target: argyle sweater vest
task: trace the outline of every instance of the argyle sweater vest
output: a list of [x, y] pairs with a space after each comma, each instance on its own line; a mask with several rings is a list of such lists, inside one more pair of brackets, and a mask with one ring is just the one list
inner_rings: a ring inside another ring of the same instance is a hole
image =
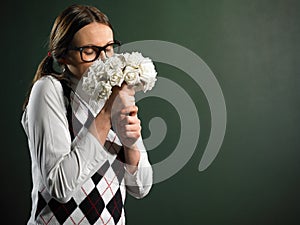
[[[38, 201], [35, 215], [35, 219], [37, 224], [96, 224], [125, 224], [125, 220], [124, 203], [125, 199], [124, 168], [124, 148], [115, 144], [113, 140], [106, 140], [105, 147], [107, 151], [113, 153], [114, 157], [108, 158], [101, 166], [96, 173], [86, 180], [82, 186], [76, 191], [71, 199], [67, 203], [62, 203], [51, 197], [45, 187], [38, 192]], [[71, 139], [74, 140], [83, 128], [88, 128], [94, 119], [89, 110], [85, 108], [83, 113], [76, 113], [72, 107], [71, 101], [76, 101], [80, 105], [80, 100], [74, 95], [72, 95], [72, 90], [66, 81], [61, 81], [66, 101], [67, 117]], [[77, 118], [79, 114], [82, 118]]]

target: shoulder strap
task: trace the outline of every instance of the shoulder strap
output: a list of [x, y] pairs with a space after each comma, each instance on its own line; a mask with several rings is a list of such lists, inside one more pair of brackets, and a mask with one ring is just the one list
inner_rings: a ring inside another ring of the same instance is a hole
[[71, 101], [70, 97], [71, 91], [71, 87], [69, 85], [67, 80], [63, 79], [59, 81], [60, 82], [62, 86], [65, 98], [67, 99], [67, 106], [66, 104], [67, 111], [66, 116], [68, 121], [70, 136], [71, 134], [71, 140], [74, 140], [74, 134], [72, 120], [72, 114]]

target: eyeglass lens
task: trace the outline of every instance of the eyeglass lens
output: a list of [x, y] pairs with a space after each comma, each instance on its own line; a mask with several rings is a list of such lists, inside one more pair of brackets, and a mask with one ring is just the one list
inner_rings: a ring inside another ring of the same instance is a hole
[[82, 48], [81, 55], [83, 61], [90, 62], [96, 60], [100, 55], [101, 51], [104, 51], [106, 57], [112, 57], [115, 52], [118, 53], [119, 53], [120, 48], [119, 44], [115, 43], [113, 43], [111, 44], [106, 46], [106, 48], [102, 50], [94, 46], [89, 46]]

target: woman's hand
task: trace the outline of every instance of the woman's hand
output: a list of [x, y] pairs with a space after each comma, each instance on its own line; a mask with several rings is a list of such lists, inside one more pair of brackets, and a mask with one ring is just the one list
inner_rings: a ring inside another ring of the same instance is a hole
[[[101, 144], [104, 144], [107, 135], [111, 126], [117, 134], [122, 144], [127, 147], [132, 147], [132, 145], [140, 135], [140, 122], [137, 116], [137, 108], [135, 105], [135, 92], [133, 88], [124, 83], [121, 87], [114, 86], [112, 90], [112, 93], [106, 102], [103, 108], [100, 112], [96, 117], [90, 129], [93, 134], [97, 137]], [[127, 118], [126, 116], [129, 116], [131, 116]]]
[[140, 158], [140, 153], [135, 143], [141, 136], [141, 123], [137, 116], [138, 108], [135, 104], [135, 97], [134, 99], [135, 92], [133, 88], [125, 84], [120, 87], [113, 87], [112, 94], [106, 102], [103, 108], [100, 112], [95, 119], [94, 124], [95, 130], [91, 129], [100, 142], [100, 143], [104, 145], [107, 135], [111, 127], [112, 126], [117, 135], [125, 149], [125, 158], [126, 166], [129, 172], [133, 173], [137, 168], [138, 163]]
[[140, 121], [137, 116], [138, 108], [135, 104], [135, 100], [134, 96], [135, 92], [133, 88], [125, 84], [117, 91], [118, 93], [114, 99], [111, 110], [111, 120], [113, 128], [121, 142], [124, 148], [125, 160], [125, 165], [127, 169], [130, 173], [134, 173], [137, 169], [138, 164], [140, 159], [140, 152], [135, 143], [140, 138], [141, 134], [141, 128]]
[[117, 119], [120, 114], [120, 111], [124, 108], [131, 105], [131, 106], [135, 104], [135, 101], [134, 96], [135, 92], [133, 88], [128, 87], [128, 85], [124, 84], [120, 87], [116, 87], [118, 86], [113, 87], [112, 92], [110, 96], [107, 100], [104, 106], [95, 119], [91, 125], [89, 129], [92, 134], [97, 138], [102, 145], [104, 145], [107, 136], [110, 129], [111, 129], [112, 123], [113, 120]]
[[137, 140], [141, 137], [141, 128], [140, 121], [137, 116], [138, 108], [138, 107], [134, 105], [132, 106], [128, 106], [121, 110], [119, 115], [116, 119], [115, 123], [115, 130], [120, 140], [124, 147], [124, 148], [126, 167], [129, 172], [133, 174], [137, 169], [138, 164], [140, 159], [140, 152], [136, 144]]
[[134, 145], [136, 141], [140, 138], [141, 134], [141, 128], [140, 121], [137, 116], [138, 108], [138, 107], [134, 105], [123, 108], [120, 112], [115, 118], [116, 121], [114, 121], [113, 120], [114, 128], [120, 140], [124, 147], [131, 149], [135, 149]]
[[111, 118], [112, 126], [119, 138], [124, 147], [132, 148], [134, 144], [141, 135], [141, 130], [140, 121], [137, 116], [138, 109], [135, 105], [135, 96], [134, 98], [135, 93], [134, 89], [126, 84], [124, 84], [116, 90], [113, 90], [115, 97], [113, 97], [113, 101], [111, 109]]

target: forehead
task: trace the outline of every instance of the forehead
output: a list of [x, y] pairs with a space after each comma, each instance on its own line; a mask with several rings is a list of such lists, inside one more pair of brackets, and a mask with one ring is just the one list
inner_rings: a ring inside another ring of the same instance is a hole
[[113, 41], [113, 33], [112, 29], [108, 26], [104, 24], [96, 22], [87, 25], [82, 28], [75, 33], [72, 43], [76, 46], [92, 45], [103, 46], [107, 44], [107, 43]]

